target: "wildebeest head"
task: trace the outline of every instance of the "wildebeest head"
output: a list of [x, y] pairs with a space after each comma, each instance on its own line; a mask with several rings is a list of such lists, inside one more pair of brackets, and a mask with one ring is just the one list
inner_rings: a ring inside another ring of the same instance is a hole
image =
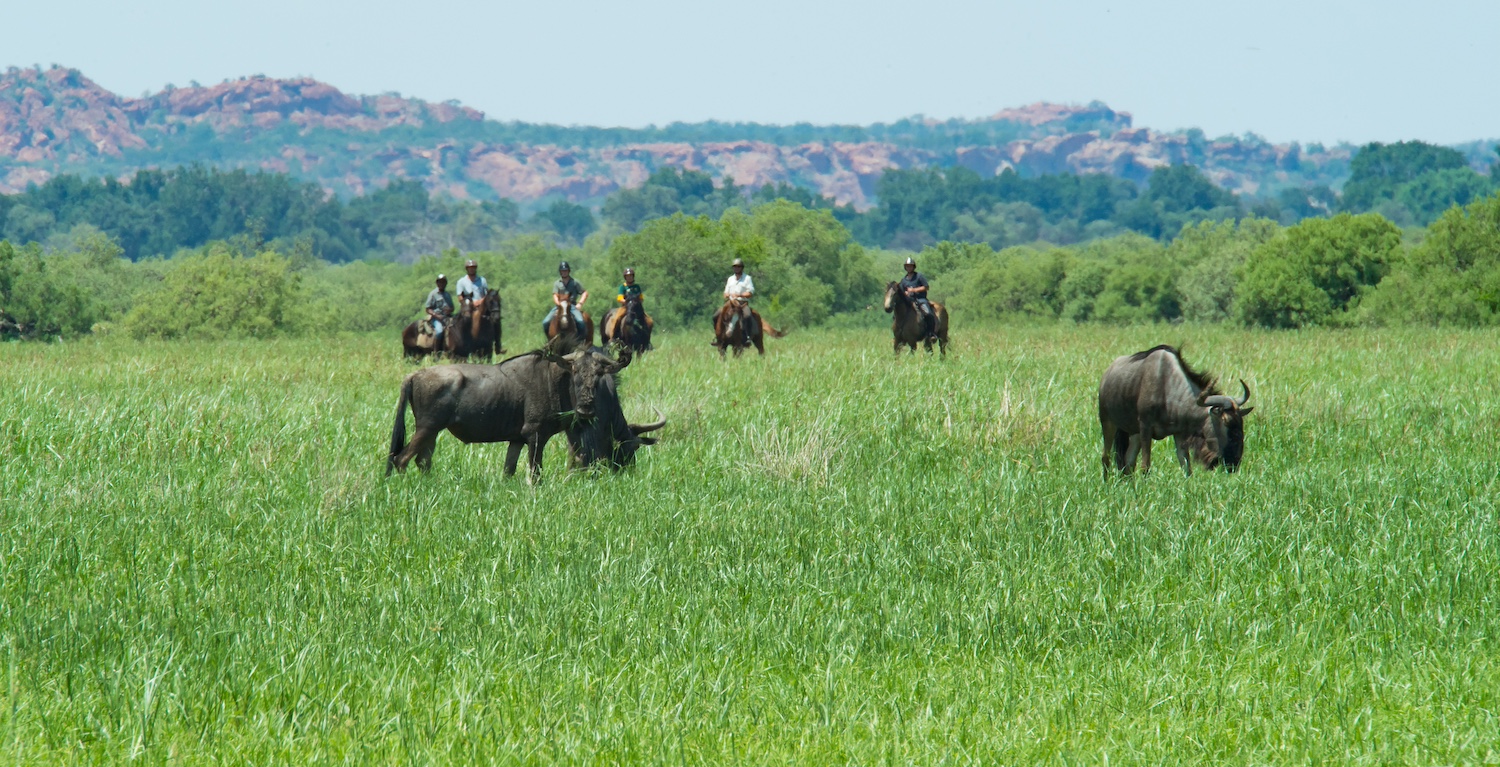
[[[630, 352], [627, 346], [620, 354], [620, 361], [595, 376], [590, 415], [577, 421], [567, 434], [576, 460], [585, 467], [606, 459], [612, 469], [620, 469], [632, 464], [636, 451], [642, 446], [656, 443], [656, 438], [643, 435], [661, 428], [666, 424], [665, 418], [646, 424], [627, 423], [619, 397], [614, 373], [623, 368], [630, 361]], [[608, 362], [608, 357], [596, 350], [590, 350], [591, 354]]]
[[1235, 399], [1223, 394], [1212, 394], [1206, 390], [1198, 397], [1198, 404], [1209, 409], [1201, 433], [1193, 438], [1191, 446], [1205, 467], [1212, 469], [1222, 465], [1225, 471], [1232, 473], [1238, 470], [1244, 451], [1244, 438], [1243, 419], [1255, 409], [1244, 406], [1250, 395], [1248, 387], [1242, 379], [1242, 398]]
[[614, 375], [629, 365], [633, 355], [628, 348], [621, 351], [618, 360], [612, 360], [597, 347], [579, 350], [557, 358], [557, 363], [570, 373], [570, 392], [574, 415], [580, 419], [587, 420], [595, 418], [595, 403], [601, 379]]

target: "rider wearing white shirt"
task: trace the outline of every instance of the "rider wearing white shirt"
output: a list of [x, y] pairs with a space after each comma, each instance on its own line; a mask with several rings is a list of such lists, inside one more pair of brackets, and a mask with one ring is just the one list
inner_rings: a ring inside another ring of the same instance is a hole
[[[726, 282], [724, 296], [731, 306], [730, 312], [738, 312], [742, 321], [746, 323], [747, 336], [758, 329], [753, 321], [749, 302], [755, 291], [753, 280], [750, 275], [744, 273], [744, 264], [742, 259], [736, 258], [732, 263], [733, 272]], [[717, 345], [717, 337], [713, 343]]]
[[488, 294], [487, 281], [482, 277], [477, 275], [477, 262], [471, 259], [465, 263], [466, 275], [459, 280], [454, 291], [463, 301], [476, 302], [482, 301]]

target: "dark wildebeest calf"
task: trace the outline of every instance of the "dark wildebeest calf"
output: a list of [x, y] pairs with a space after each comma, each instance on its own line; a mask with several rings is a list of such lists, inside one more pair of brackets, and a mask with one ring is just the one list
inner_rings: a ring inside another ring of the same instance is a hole
[[1251, 394], [1242, 379], [1243, 396], [1237, 400], [1219, 393], [1212, 377], [1193, 370], [1173, 347], [1164, 345], [1116, 359], [1105, 373], [1099, 389], [1099, 417], [1102, 429], [1104, 477], [1110, 477], [1112, 457], [1114, 468], [1127, 475], [1133, 470], [1139, 452], [1143, 474], [1150, 471], [1152, 441], [1173, 436], [1178, 460], [1186, 474], [1191, 476], [1191, 460], [1195, 459], [1211, 470], [1222, 464], [1227, 472], [1236, 472], [1242, 458], [1244, 446], [1243, 418], [1254, 409], [1243, 406]]
[[[578, 455], [585, 464], [620, 453], [611, 440], [618, 440], [615, 420], [623, 420], [613, 378], [632, 358], [627, 349], [616, 362], [594, 347], [558, 357], [550, 347], [516, 357], [493, 366], [463, 364], [438, 366], [417, 371], [404, 379], [391, 439], [387, 473], [403, 470], [414, 458], [421, 470], [429, 471], [436, 438], [445, 429], [465, 443], [510, 442], [504, 472], [507, 477], [514, 474], [522, 446], [529, 448], [529, 478], [539, 479], [544, 446], [558, 432], [568, 432], [570, 442], [589, 449]], [[409, 404], [413, 412], [414, 433], [408, 445], [405, 439], [405, 411]], [[625, 425], [632, 436], [661, 427], [662, 423], [644, 426]], [[635, 448], [650, 441], [638, 439], [634, 446], [626, 446], [630, 458]], [[606, 429], [591, 424], [598, 419], [611, 426]], [[607, 394], [602, 404], [598, 397], [601, 390]]]

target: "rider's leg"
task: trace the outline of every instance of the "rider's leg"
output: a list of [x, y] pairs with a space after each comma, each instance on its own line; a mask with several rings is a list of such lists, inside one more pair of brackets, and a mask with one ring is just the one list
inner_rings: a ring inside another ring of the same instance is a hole
[[570, 309], [575, 322], [576, 332], [579, 338], [583, 338], [584, 334], [587, 330], [581, 310], [579, 310], [575, 304]]

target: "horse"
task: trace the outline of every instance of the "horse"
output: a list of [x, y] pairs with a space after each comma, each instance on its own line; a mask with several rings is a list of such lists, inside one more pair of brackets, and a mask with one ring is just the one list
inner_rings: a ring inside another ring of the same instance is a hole
[[576, 324], [571, 311], [567, 309], [559, 309], [545, 330], [548, 342], [561, 335], [571, 335], [577, 338], [575, 345], [568, 348], [586, 348], [592, 346], [594, 323], [588, 312], [578, 309], [584, 320], [583, 334], [578, 334]]
[[[892, 330], [894, 339], [893, 350], [898, 354], [904, 343], [913, 354], [919, 342], [924, 342], [926, 352], [932, 352], [932, 341], [924, 332], [924, 320], [914, 303], [899, 287], [898, 282], [889, 282], [884, 295], [884, 311], [893, 314]], [[938, 342], [941, 354], [945, 357], [948, 341], [948, 313], [942, 304], [930, 302], [935, 319], [934, 334]]]
[[638, 353], [652, 349], [651, 336], [655, 323], [644, 310], [639, 296], [628, 296], [623, 306], [611, 308], [606, 314], [600, 326], [601, 346], [608, 346], [612, 342], [629, 348]]
[[452, 339], [447, 350], [454, 359], [466, 359], [472, 355], [482, 356], [487, 360], [504, 351], [501, 345], [501, 301], [497, 290], [490, 289], [484, 298], [476, 302], [466, 302], [457, 319], [452, 323]]
[[454, 325], [459, 324], [450, 317], [444, 317], [445, 331], [442, 336], [442, 348], [437, 347], [437, 338], [424, 330], [425, 320], [410, 323], [402, 331], [402, 341], [404, 357], [411, 361], [417, 361], [430, 354], [452, 354], [454, 346]]
[[[722, 360], [727, 349], [733, 348], [736, 358], [753, 343], [760, 355], [764, 355], [763, 335], [768, 334], [775, 338], [782, 338], [784, 334], [763, 321], [758, 312], [750, 310], [751, 323], [743, 322], [740, 314], [743, 302], [728, 298], [724, 305], [714, 316], [715, 341], [712, 345], [718, 347]], [[752, 332], [749, 327], [758, 327], [763, 332]]]

